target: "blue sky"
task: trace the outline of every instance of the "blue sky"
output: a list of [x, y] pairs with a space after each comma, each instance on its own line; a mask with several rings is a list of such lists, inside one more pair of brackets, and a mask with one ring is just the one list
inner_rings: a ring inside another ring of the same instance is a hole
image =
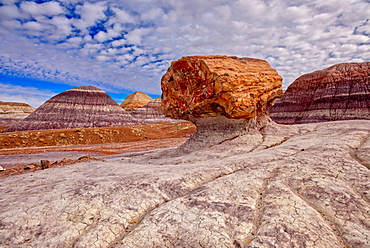
[[119, 104], [126, 95], [135, 91], [143, 91], [157, 98], [160, 94], [160, 80], [172, 61], [188, 55], [231, 55], [264, 59], [283, 77], [284, 89], [300, 75], [343, 62], [361, 62], [370, 60], [370, 0], [290, 0], [215, 0], [211, 1], [195, 0], [51, 0], [22, 1], [12, 0], [0, 0], [0, 101], [13, 101], [24, 102], [37, 107], [54, 95], [70, 88], [85, 85], [93, 85], [109, 93]]

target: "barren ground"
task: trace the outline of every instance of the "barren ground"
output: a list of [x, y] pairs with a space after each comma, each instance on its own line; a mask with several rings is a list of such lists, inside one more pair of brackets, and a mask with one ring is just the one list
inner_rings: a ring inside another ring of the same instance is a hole
[[0, 172], [0, 177], [4, 177], [24, 173], [31, 172], [41, 169], [40, 164], [40, 160], [49, 160], [51, 163], [51, 167], [60, 166], [103, 157], [107, 155], [145, 151], [177, 146], [186, 141], [191, 134], [195, 132], [195, 126], [189, 122], [173, 123], [162, 122], [148, 125], [125, 127], [94, 128], [84, 129], [43, 130], [5, 133], [0, 133], [0, 165], [7, 170]]
[[370, 242], [370, 121], [344, 121], [283, 126], [271, 123], [259, 133], [244, 135], [186, 154], [179, 154], [175, 148], [132, 154], [118, 154], [105, 156], [98, 159], [84, 158], [78, 163], [26, 173], [0, 179], [0, 247], [71, 247], [80, 248], [105, 247], [140, 248], [144, 247], [233, 248], [249, 247], [264, 248], [276, 247], [337, 248], [369, 248]]

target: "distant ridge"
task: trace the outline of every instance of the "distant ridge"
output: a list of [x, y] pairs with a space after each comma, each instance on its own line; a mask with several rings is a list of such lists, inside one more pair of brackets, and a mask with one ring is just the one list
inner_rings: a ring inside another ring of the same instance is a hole
[[35, 111], [35, 108], [34, 108], [29, 105], [25, 103], [11, 102], [4, 102], [0, 101], [0, 126], [9, 126], [27, 117], [33, 112]]
[[81, 86], [63, 92], [51, 98], [38, 108], [30, 115], [25, 119], [13, 125], [3, 132], [51, 129], [80, 128], [102, 127], [115, 126], [126, 126], [139, 124], [139, 122], [122, 108], [105, 92], [93, 86]]

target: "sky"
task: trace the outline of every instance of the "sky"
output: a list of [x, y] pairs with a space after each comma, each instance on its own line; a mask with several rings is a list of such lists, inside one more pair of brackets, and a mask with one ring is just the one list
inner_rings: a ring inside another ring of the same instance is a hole
[[210, 1], [198, 0], [38, 0], [30, 1], [0, 0], [0, 101], [25, 102], [36, 108], [54, 95], [77, 86], [92, 85], [105, 91], [120, 104], [127, 95], [138, 90], [156, 97], [161, 96], [160, 81], [171, 62], [184, 56], [199, 55], [225, 55], [256, 58], [267, 60], [283, 79], [284, 90], [299, 76], [317, 70], [325, 68], [338, 63], [370, 61], [370, 0], [214, 0]]

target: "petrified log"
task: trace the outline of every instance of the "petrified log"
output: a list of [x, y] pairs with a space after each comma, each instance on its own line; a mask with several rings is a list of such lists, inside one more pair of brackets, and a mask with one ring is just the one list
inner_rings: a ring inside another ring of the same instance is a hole
[[48, 100], [35, 111], [25, 119], [13, 125], [3, 132], [32, 130], [53, 129], [78, 128], [104, 127], [117, 126], [137, 125], [139, 122], [122, 108], [105, 92], [93, 86], [81, 86], [61, 93]]
[[51, 163], [50, 162], [49, 160], [41, 160], [41, 169], [45, 169], [49, 168]]
[[306, 74], [301, 76], [290, 85], [281, 100], [277, 101], [275, 105], [270, 110], [270, 115], [273, 120], [279, 123], [290, 124], [319, 122], [354, 119], [370, 119], [370, 62], [362, 63], [348, 63], [338, 64], [325, 69]]
[[172, 118], [190, 120], [197, 126], [197, 133], [181, 148], [189, 151], [215, 144], [230, 138], [256, 131], [271, 121], [268, 115], [268, 109], [273, 103], [274, 99], [281, 97], [282, 93], [281, 83], [282, 79], [277, 73], [266, 61], [257, 59], [220, 56], [194, 56], [190, 57], [184, 57], [177, 61], [172, 62], [171, 66], [162, 78], [162, 112], [167, 116]]

